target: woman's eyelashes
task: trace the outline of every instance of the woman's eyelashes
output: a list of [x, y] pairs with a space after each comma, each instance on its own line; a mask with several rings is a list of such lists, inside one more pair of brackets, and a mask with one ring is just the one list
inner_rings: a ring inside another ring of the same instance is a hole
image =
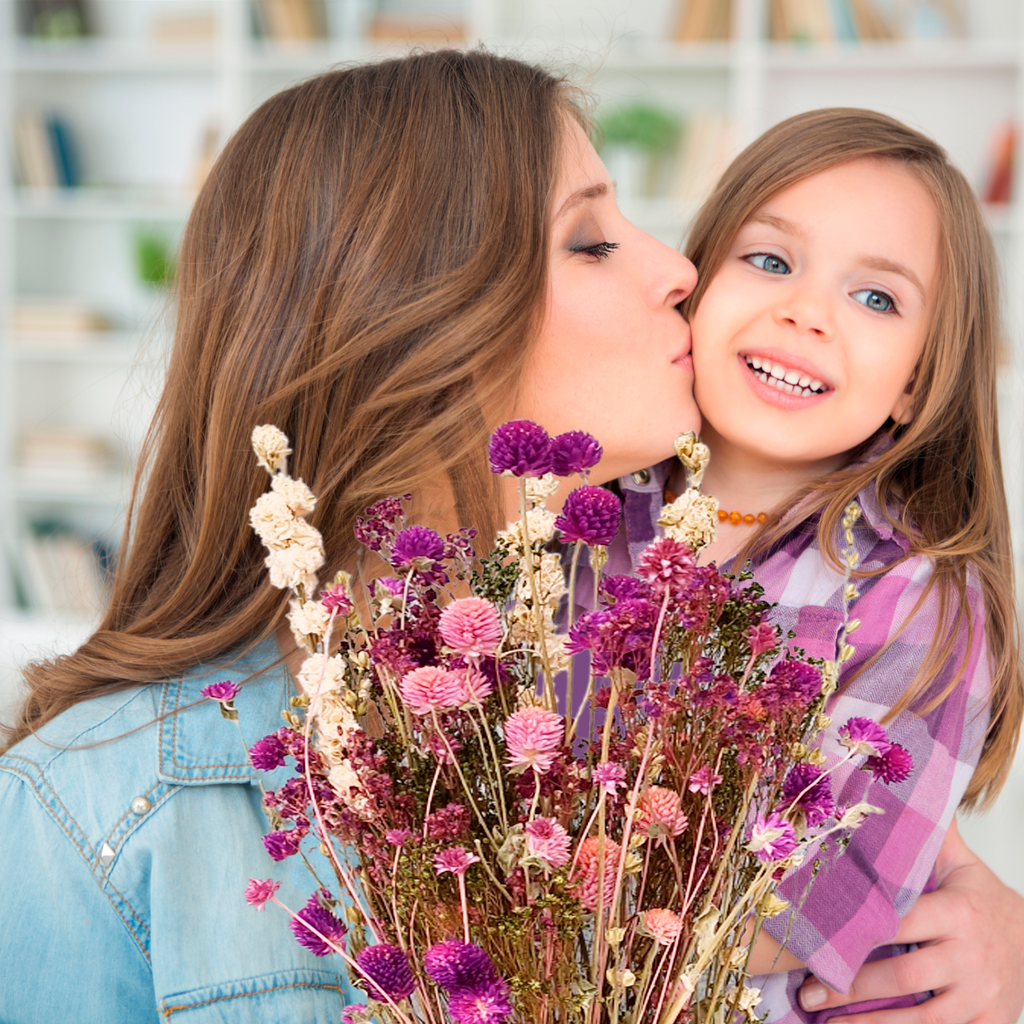
[[607, 257], [616, 249], [619, 247], [619, 243], [604, 241], [594, 243], [585, 243], [573, 244], [569, 247], [571, 252], [584, 254], [598, 261]]

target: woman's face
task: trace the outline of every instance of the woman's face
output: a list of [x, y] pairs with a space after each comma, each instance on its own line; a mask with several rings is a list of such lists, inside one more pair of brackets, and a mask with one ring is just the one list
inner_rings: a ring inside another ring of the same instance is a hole
[[583, 131], [574, 122], [566, 129], [562, 164], [552, 204], [548, 291], [542, 324], [526, 365], [515, 417], [533, 419], [553, 434], [577, 428], [592, 433], [604, 447], [603, 459], [590, 475], [597, 484], [645, 467], [673, 455], [673, 440], [682, 432], [699, 429], [700, 419], [694, 400], [689, 327], [676, 307], [695, 287], [697, 272], [685, 257], [632, 225], [619, 211], [608, 174]]

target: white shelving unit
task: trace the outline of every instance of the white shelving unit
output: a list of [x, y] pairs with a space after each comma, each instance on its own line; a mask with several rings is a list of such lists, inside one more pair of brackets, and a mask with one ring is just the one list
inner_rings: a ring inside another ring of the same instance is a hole
[[[154, 326], [164, 311], [160, 294], [137, 283], [131, 246], [138, 229], [152, 230], [174, 239], [186, 219], [203, 133], [214, 123], [224, 139], [258, 103], [282, 87], [334, 64], [405, 50], [402, 41], [384, 45], [365, 34], [375, 0], [326, 0], [329, 39], [287, 45], [254, 38], [250, 0], [91, 0], [96, 35], [54, 46], [16, 37], [14, 3], [0, 3], [0, 130], [11, 166], [14, 116], [25, 107], [58, 112], [73, 129], [80, 153], [85, 186], [72, 190], [35, 191], [15, 188], [9, 173], [0, 174], [0, 442], [6, 469], [0, 495], [0, 608], [13, 608], [20, 598], [11, 569], [29, 521], [63, 518], [85, 532], [114, 537], [123, 512], [130, 469], [156, 394], [165, 335]], [[729, 117], [734, 151], [786, 115], [823, 105], [862, 105], [889, 112], [937, 137], [973, 182], [981, 186], [998, 128], [1012, 119], [1024, 126], [1024, 17], [1016, 0], [973, 0], [965, 5], [969, 28], [967, 39], [808, 46], [766, 42], [767, 0], [733, 0], [734, 38], [728, 42], [679, 44], [668, 41], [677, 0], [461, 0], [465, 40], [563, 68], [598, 99], [597, 115], [620, 106], [648, 102], [684, 118], [716, 111]], [[1020, 551], [1024, 551], [1024, 462], [1018, 418], [1024, 403], [1021, 354], [1024, 320], [1024, 203], [991, 210], [991, 225], [1003, 259], [1009, 343], [1002, 385], [1007, 476]], [[17, 470], [20, 438], [39, 427], [83, 427], [111, 438], [125, 469], [82, 484], [26, 482]], [[35, 295], [59, 295], [89, 302], [110, 315], [115, 330], [76, 346], [29, 344], [8, 329], [14, 302]], [[643, 198], [627, 192], [620, 197], [627, 215], [668, 243], [679, 245], [696, 206], [673, 197]], [[159, 45], [153, 30], [158, 18], [192, 14], [211, 17], [214, 31], [207, 45]], [[458, 11], [460, 0], [420, 0], [415, 11]], [[1015, 195], [1024, 195], [1020, 170]]]

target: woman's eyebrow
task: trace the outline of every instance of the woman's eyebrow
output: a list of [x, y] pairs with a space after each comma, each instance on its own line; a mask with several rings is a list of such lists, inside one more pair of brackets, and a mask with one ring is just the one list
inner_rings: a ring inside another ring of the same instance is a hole
[[570, 210], [589, 200], [603, 197], [609, 193], [609, 185], [605, 181], [576, 190], [570, 194], [560, 207], [555, 215], [556, 219], [562, 216]]

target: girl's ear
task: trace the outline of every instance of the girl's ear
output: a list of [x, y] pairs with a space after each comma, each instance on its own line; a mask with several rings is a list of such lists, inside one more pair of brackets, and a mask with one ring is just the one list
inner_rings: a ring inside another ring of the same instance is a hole
[[893, 421], [901, 425], [907, 425], [912, 421], [914, 413], [914, 402], [913, 391], [916, 378], [916, 371], [897, 400], [890, 415]]

